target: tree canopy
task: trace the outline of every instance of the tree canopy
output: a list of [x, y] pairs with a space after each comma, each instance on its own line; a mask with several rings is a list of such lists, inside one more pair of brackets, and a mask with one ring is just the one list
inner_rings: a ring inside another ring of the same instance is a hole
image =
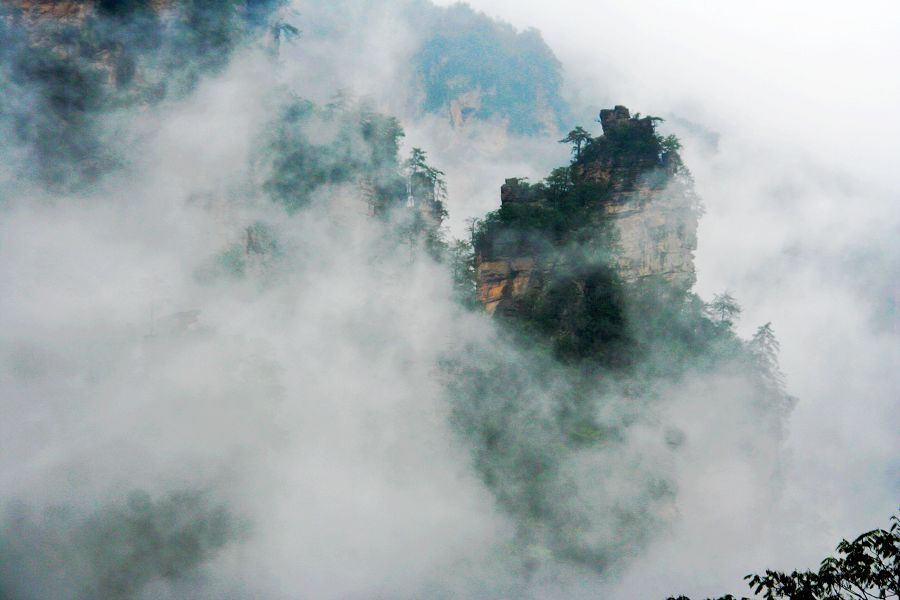
[[[788, 573], [767, 569], [763, 575], [753, 574], [747, 575], [745, 579], [755, 595], [770, 600], [887, 600], [900, 597], [900, 518], [895, 515], [891, 517], [889, 529], [876, 529], [863, 533], [852, 541], [843, 540], [836, 546], [836, 555], [822, 560], [818, 570], [794, 571]], [[733, 595], [728, 594], [716, 600], [737, 600]], [[667, 600], [691, 600], [685, 596], [676, 596]]]
[[560, 143], [569, 143], [574, 145], [572, 151], [576, 160], [580, 160], [581, 157], [582, 147], [592, 139], [590, 133], [580, 126], [576, 126], [572, 131], [570, 131], [564, 139], [560, 140]]

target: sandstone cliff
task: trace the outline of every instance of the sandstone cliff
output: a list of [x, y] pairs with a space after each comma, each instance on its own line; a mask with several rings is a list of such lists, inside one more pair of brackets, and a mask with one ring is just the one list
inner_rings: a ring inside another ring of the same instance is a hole
[[[559, 181], [533, 185], [509, 178], [501, 189], [501, 214], [509, 215], [486, 230], [476, 251], [478, 298], [488, 312], [518, 312], [524, 303], [546, 293], [550, 283], [559, 281], [561, 273], [569, 273], [575, 296], [584, 293], [588, 275], [606, 266], [613, 268], [620, 279], [631, 283], [654, 275], [688, 289], [696, 279], [693, 262], [699, 206], [688, 174], [677, 155], [677, 143], [655, 135], [654, 119], [633, 117], [623, 105], [600, 112], [604, 136], [584, 141], [584, 148], [578, 147], [576, 158], [563, 174], [555, 172], [557, 180], [564, 174], [569, 197], [577, 195], [577, 211], [562, 217], [570, 232], [560, 237], [559, 216], [546, 214], [561, 211], [563, 199], [553, 192]], [[582, 251], [571, 252], [572, 241], [565, 236], [576, 237], [583, 246]], [[527, 223], [527, 243], [522, 243], [521, 223]], [[533, 223], [552, 222], [542, 230]], [[507, 243], [514, 236], [518, 243]]]

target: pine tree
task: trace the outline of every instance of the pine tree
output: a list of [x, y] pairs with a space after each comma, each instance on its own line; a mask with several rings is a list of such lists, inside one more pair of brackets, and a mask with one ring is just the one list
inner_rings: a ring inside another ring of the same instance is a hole
[[721, 324], [730, 327], [734, 324], [739, 317], [742, 310], [736, 299], [727, 292], [721, 294], [717, 294], [711, 303], [707, 305], [707, 311]]
[[569, 132], [565, 138], [559, 141], [559, 143], [570, 143], [574, 145], [572, 151], [575, 156], [576, 161], [581, 159], [582, 147], [592, 139], [590, 133], [588, 132], [580, 126], [576, 126], [573, 130]]
[[771, 323], [770, 321], [758, 328], [749, 343], [749, 347], [751, 351], [756, 358], [761, 369], [778, 388], [783, 388], [784, 382], [784, 376], [780, 369], [778, 361], [778, 354], [780, 350], [780, 345], [774, 333]]
[[434, 187], [434, 195], [436, 201], [442, 201], [446, 196], [447, 192], [446, 183], [444, 179], [444, 172], [427, 164], [427, 155], [425, 151], [419, 148], [414, 147], [409, 158], [404, 163], [404, 167], [409, 175], [420, 174], [424, 175]]

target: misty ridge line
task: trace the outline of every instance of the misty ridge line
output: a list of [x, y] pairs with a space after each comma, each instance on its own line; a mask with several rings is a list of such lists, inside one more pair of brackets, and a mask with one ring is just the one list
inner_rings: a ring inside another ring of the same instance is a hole
[[[23, 29], [18, 5], [4, 3], [2, 81], [12, 91], [1, 105], [4, 175], [0, 190], [3, 279], [2, 394], [5, 417], [0, 591], [11, 598], [360, 597], [593, 597], [679, 524], [680, 497], [700, 480], [696, 466], [739, 469], [761, 511], [776, 501], [782, 475], [785, 420], [793, 404], [777, 362], [778, 342], [767, 323], [748, 341], [733, 332], [741, 308], [727, 292], [706, 303], [685, 284], [651, 276], [630, 280], [618, 271], [624, 236], [613, 211], [620, 204], [639, 212], [648, 189], [679, 198], [693, 192], [690, 178], [673, 181], [677, 139], [658, 136], [652, 122], [628, 115], [611, 133], [583, 139], [572, 160], [515, 200], [472, 224], [470, 239], [450, 239], [442, 224], [453, 204], [453, 181], [418, 147], [404, 159], [402, 120], [382, 113], [380, 102], [336, 92], [326, 103], [307, 100], [286, 62], [316, 22], [298, 19], [278, 2], [101, 3], [70, 23], [40, 20]], [[490, 319], [479, 302], [480, 268], [488, 255], [538, 264], [522, 295]], [[458, 126], [480, 127], [471, 105], [504, 95], [442, 85], [467, 66], [462, 59], [448, 72], [433, 71], [422, 111], [447, 110]], [[514, 136], [549, 130], [563, 108], [532, 121], [498, 100], [485, 117]], [[435, 14], [420, 6], [426, 19], [472, 26], [481, 40], [519, 41], [462, 8]], [[444, 36], [428, 45], [421, 65], [455, 47]], [[313, 97], [331, 84], [311, 81]]]

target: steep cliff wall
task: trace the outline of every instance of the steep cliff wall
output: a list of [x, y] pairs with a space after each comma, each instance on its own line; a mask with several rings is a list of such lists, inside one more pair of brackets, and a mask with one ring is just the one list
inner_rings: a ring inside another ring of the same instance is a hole
[[[486, 233], [476, 256], [478, 298], [488, 312], [517, 312], [525, 300], [543, 293], [551, 280], [558, 280], [561, 273], [570, 273], [577, 294], [584, 292], [585, 274], [609, 265], [625, 283], [655, 276], [687, 288], [696, 280], [693, 259], [699, 210], [689, 175], [677, 156], [677, 142], [663, 139], [654, 132], [654, 118], [633, 118], [626, 107], [618, 106], [600, 113], [604, 136], [580, 142], [574, 162], [563, 173], [555, 172], [556, 181], [533, 185], [509, 178], [501, 189], [501, 216], [508, 215]], [[577, 196], [578, 205], [571, 214], [549, 218], [548, 213], [560, 212], [566, 199], [553, 191], [561, 185], [567, 186], [566, 197]], [[581, 250], [572, 251], [573, 238], [580, 240]], [[520, 233], [525, 222], [527, 234]], [[560, 228], [569, 228], [561, 237]]]
[[606, 207], [606, 212], [613, 217], [618, 235], [619, 252], [615, 256], [618, 273], [627, 281], [633, 281], [644, 277], [658, 275], [670, 281], [690, 285], [694, 284], [695, 276], [693, 253], [696, 248], [697, 219], [678, 195], [664, 191], [646, 195], [642, 200], [630, 200]]
[[[660, 161], [658, 155], [643, 155], [634, 159], [613, 152], [587, 165], [584, 173], [588, 180], [610, 183], [614, 192], [609, 201], [602, 204], [605, 213], [613, 218], [618, 236], [617, 245], [616, 264], [619, 274], [627, 281], [658, 274], [671, 281], [691, 286], [695, 279], [693, 256], [697, 241], [698, 202], [679, 160]], [[636, 128], [637, 137], [655, 137], [652, 118], [632, 118], [627, 108], [618, 105], [614, 109], [601, 111], [600, 120], [606, 137], [621, 129]]]

